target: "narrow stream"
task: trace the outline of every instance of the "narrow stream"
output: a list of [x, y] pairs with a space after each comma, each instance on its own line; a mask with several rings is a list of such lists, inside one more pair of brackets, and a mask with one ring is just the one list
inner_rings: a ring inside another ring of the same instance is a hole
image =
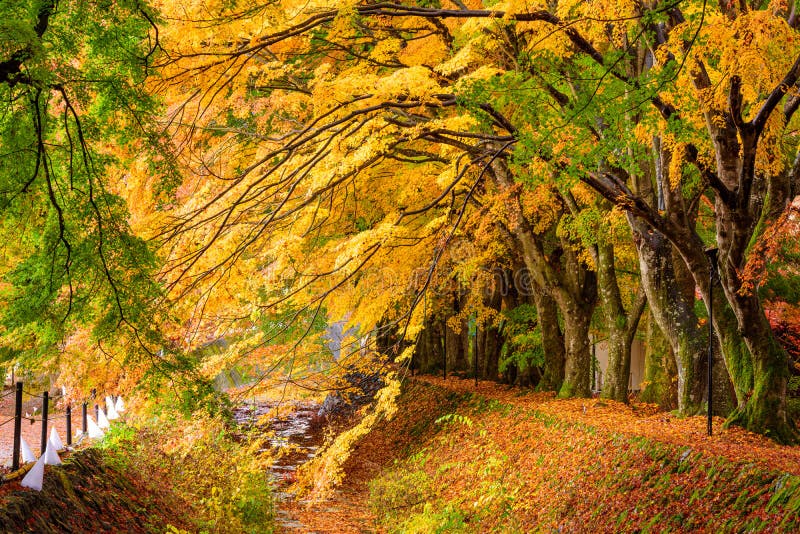
[[[283, 529], [302, 529], [303, 525], [293, 520], [280, 504], [294, 497], [286, 490], [295, 481], [297, 468], [315, 456], [324, 438], [324, 427], [318, 415], [321, 405], [314, 403], [292, 403], [294, 410], [282, 416], [270, 418], [268, 424], [259, 427], [272, 434], [269, 440], [269, 448], [262, 450], [274, 453], [277, 458], [269, 470], [275, 485], [276, 509], [276, 524]], [[246, 428], [264, 420], [264, 416], [277, 413], [277, 402], [264, 402], [240, 406], [234, 410], [234, 417], [239, 425]]]

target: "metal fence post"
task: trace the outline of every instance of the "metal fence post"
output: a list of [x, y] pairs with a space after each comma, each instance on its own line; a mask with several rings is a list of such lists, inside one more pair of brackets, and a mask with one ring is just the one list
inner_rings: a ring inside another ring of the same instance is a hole
[[13, 444], [12, 472], [19, 469], [20, 457], [21, 427], [22, 411], [23, 383], [21, 382], [16, 382], [15, 409], [14, 431]]
[[474, 377], [475, 387], [478, 388], [479, 376], [478, 347], [478, 321], [476, 315], [475, 328], [475, 332], [473, 338], [473, 343]]
[[447, 378], [447, 328], [445, 323], [444, 339], [443, 358], [443, 379], [446, 380]]
[[49, 402], [49, 391], [44, 391], [42, 397], [42, 416], [41, 439], [41, 443], [40, 454], [44, 454], [46, 449], [48, 436], [47, 437], [47, 433]]
[[82, 432], [84, 435], [86, 434], [88, 429], [87, 418], [87, 408], [88, 404], [87, 402], [83, 402], [82, 407]]
[[66, 443], [69, 447], [72, 443], [72, 423], [71, 419], [72, 415], [71, 410], [71, 405], [67, 405], [66, 410]]
[[95, 415], [95, 421], [99, 421], [99, 405], [97, 404], [96, 403], [94, 407]]

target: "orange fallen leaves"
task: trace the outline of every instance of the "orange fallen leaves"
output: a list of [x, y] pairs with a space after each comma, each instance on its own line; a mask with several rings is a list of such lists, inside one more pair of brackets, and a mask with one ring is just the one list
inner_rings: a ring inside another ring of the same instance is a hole
[[[800, 448], [777, 445], [764, 437], [736, 428], [722, 429], [722, 419], [715, 419], [715, 436], [706, 437], [704, 417], [679, 418], [644, 404], [627, 405], [598, 399], [555, 399], [552, 394], [527, 392], [491, 382], [482, 382], [425, 376], [407, 382], [396, 418], [376, 428], [358, 443], [346, 465], [343, 485], [332, 500], [303, 508], [295, 503], [288, 511], [308, 532], [423, 531], [440, 520], [455, 521], [467, 532], [505, 532], [541, 530], [612, 532], [637, 530], [686, 531], [784, 530], [797, 521], [793, 489], [800, 471]], [[408, 489], [422, 493], [425, 498], [400, 502], [396, 510], [380, 509], [392, 495], [392, 483], [400, 490], [411, 481]], [[389, 491], [376, 497], [375, 488]]]
[[445, 381], [440, 377], [424, 376], [417, 379], [427, 383], [462, 393], [474, 393], [509, 404], [556, 416], [565, 421], [590, 425], [602, 431], [649, 438], [660, 442], [689, 447], [709, 455], [720, 456], [735, 462], [757, 463], [767, 468], [780, 470], [800, 476], [800, 447], [780, 445], [765, 437], [738, 427], [723, 428], [724, 418], [714, 417], [714, 435], [710, 437], [706, 435], [706, 418], [702, 416], [681, 418], [660, 410], [656, 405], [642, 403], [629, 405], [604, 399], [556, 399], [552, 393], [528, 392], [493, 382], [480, 381], [477, 390], [473, 380], [461, 380], [452, 376]]

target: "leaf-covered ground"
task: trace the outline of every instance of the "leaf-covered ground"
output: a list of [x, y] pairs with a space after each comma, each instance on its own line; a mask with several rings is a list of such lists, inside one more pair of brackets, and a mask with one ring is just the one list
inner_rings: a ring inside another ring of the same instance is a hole
[[416, 379], [453, 391], [479, 395], [523, 408], [533, 408], [537, 411], [557, 417], [567, 422], [587, 424], [602, 430], [634, 437], [646, 437], [660, 442], [691, 447], [698, 452], [724, 457], [735, 462], [756, 463], [768, 469], [775, 469], [800, 476], [800, 447], [783, 446], [762, 436], [737, 427], [723, 428], [723, 419], [715, 416], [712, 437], [707, 436], [705, 416], [683, 418], [661, 411], [657, 406], [649, 404], [635, 404], [631, 406], [602, 399], [555, 399], [551, 393], [538, 393], [516, 389], [492, 382], [481, 381], [476, 389], [473, 380], [460, 380], [452, 377], [445, 380], [439, 377], [424, 376]]
[[[344, 465], [344, 483], [326, 502], [281, 502], [286, 531], [329, 533], [362, 532], [572, 532], [669, 531], [743, 532], [791, 532], [800, 529], [800, 447], [781, 446], [740, 429], [723, 429], [718, 420], [714, 437], [706, 437], [703, 417], [680, 419], [646, 404], [630, 406], [599, 400], [558, 400], [547, 394], [519, 390], [489, 382], [475, 383], [454, 378], [417, 377], [405, 383], [395, 418], [379, 424], [357, 443]], [[173, 491], [166, 458], [148, 460], [146, 470], [125, 468], [131, 460], [119, 462], [89, 449], [63, 467], [51, 468], [42, 494], [20, 489], [17, 481], [3, 486], [0, 492], [0, 521], [18, 531], [162, 531], [169, 523], [193, 532], [198, 526], [184, 516], [191, 508]], [[219, 460], [201, 469], [219, 470]], [[107, 453], [124, 454], [124, 447]]]
[[723, 429], [721, 420], [715, 422], [715, 436], [705, 436], [705, 418], [677, 418], [648, 405], [629, 406], [601, 400], [558, 400], [547, 394], [526, 392], [489, 382], [475, 383], [466, 380], [419, 377], [406, 384], [397, 417], [376, 428], [361, 441], [345, 464], [344, 485], [330, 501], [308, 505], [295, 503], [289, 511], [307, 532], [518, 532], [562, 530], [567, 532], [670, 531], [796, 531], [800, 526], [800, 448], [782, 446], [737, 428]]
[[88, 448], [70, 454], [62, 466], [46, 466], [43, 491], [39, 492], [20, 487], [19, 480], [4, 483], [0, 488], [0, 532], [62, 533], [71, 532], [115, 533], [119, 532], [142, 533], [166, 532], [169, 525], [179, 528], [191, 528], [192, 523], [186, 512], [189, 504], [179, 499], [165, 483], [160, 472], [139, 472], [126, 468], [105, 452], [94, 448]]

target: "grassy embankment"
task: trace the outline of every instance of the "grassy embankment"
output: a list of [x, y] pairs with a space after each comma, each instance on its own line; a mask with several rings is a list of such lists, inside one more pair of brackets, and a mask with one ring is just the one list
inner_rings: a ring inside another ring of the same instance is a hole
[[[396, 419], [375, 429], [362, 440], [345, 466], [349, 476], [362, 477], [364, 499], [368, 499], [379, 530], [390, 532], [428, 532], [632, 531], [685, 532], [796, 531], [800, 530], [800, 448], [783, 447], [738, 429], [721, 430], [712, 438], [705, 437], [703, 418], [678, 419], [648, 406], [632, 407], [595, 400], [557, 401], [544, 394], [506, 391], [500, 386], [481, 384], [482, 395], [470, 393], [467, 381], [448, 381], [444, 389], [440, 380], [427, 380], [438, 384], [411, 382], [405, 385]], [[364, 465], [375, 465], [364, 474]]]
[[267, 469], [270, 459], [257, 451], [264, 446], [257, 440], [244, 440], [232, 434], [229, 427], [221, 419], [198, 416], [190, 420], [162, 421], [137, 429], [119, 423], [102, 441], [92, 447], [70, 453], [63, 466], [46, 466], [43, 491], [37, 492], [21, 488], [18, 480], [0, 486], [0, 532], [87, 532], [176, 533], [190, 532], [225, 533], [268, 533], [273, 531], [274, 505]]

